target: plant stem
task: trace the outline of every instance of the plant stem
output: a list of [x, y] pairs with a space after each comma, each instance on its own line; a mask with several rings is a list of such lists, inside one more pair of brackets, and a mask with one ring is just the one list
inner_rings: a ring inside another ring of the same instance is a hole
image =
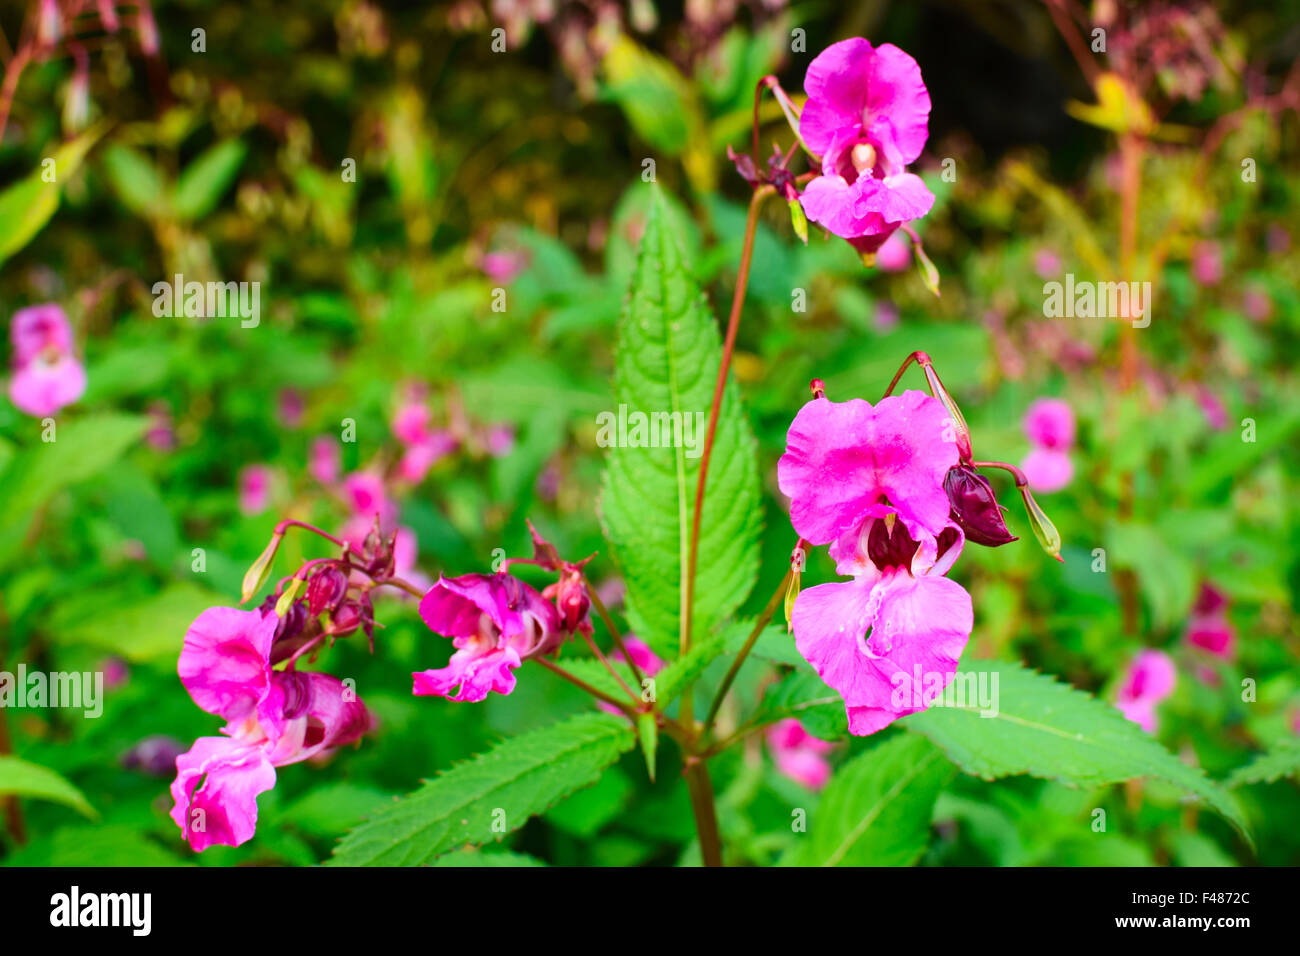
[[631, 689], [622, 676], [617, 671], [595, 642], [591, 635], [584, 633], [583, 638], [595, 656], [614, 679], [633, 700], [639, 700], [639, 695]]
[[755, 190], [751, 198], [742, 251], [722, 355], [718, 371], [698, 476], [686, 571], [684, 613], [681, 635], [681, 654], [690, 651], [696, 573], [698, 562], [698, 546], [708, 470], [722, 401], [733, 352], [745, 296], [759, 214], [763, 200], [775, 192], [773, 187], [764, 185]]
[[693, 758], [687, 764], [685, 776], [699, 839], [703, 863], [707, 867], [719, 867], [723, 865], [720, 839], [715, 808], [713, 791], [706, 764], [701, 760]]
[[586, 588], [593, 606], [605, 625], [613, 641], [631, 670], [638, 685], [644, 687], [644, 676], [635, 662], [620, 632], [614, 623], [606, 607], [590, 583], [586, 581]]
[[704, 730], [706, 734], [711, 730], [716, 716], [740, 669], [761, 633], [770, 621], [790, 584], [794, 571], [789, 569], [759, 617], [744, 644], [737, 654], [716, 693], [704, 722]]

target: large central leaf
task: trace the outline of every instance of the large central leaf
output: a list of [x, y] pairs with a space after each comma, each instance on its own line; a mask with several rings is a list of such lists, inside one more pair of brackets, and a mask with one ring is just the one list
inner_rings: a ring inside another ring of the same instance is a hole
[[352, 865], [422, 866], [447, 851], [500, 838], [571, 793], [594, 782], [606, 767], [636, 743], [633, 729], [625, 718], [602, 714], [577, 716], [555, 725], [517, 736], [425, 783], [421, 789], [383, 809], [348, 834], [336, 849], [331, 864]]
[[[632, 427], [613, 429], [599, 509], [605, 530], [626, 580], [628, 614], [635, 631], [663, 656], [676, 653], [682, 621], [682, 590], [703, 443], [721, 351], [720, 334], [706, 302], [686, 267], [661, 194], [655, 189], [627, 302], [619, 326], [615, 384], [616, 407], [609, 412], [621, 422], [682, 422], [668, 446], [646, 447]], [[756, 446], [733, 381], [728, 381], [722, 400], [702, 515], [693, 632], [700, 638], [741, 604], [753, 586], [758, 570], [760, 517]]]

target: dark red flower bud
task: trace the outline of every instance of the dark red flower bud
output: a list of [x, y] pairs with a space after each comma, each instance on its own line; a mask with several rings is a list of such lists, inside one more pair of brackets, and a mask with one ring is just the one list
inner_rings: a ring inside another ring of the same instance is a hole
[[1017, 540], [1008, 530], [1002, 513], [1004, 509], [998, 504], [990, 484], [975, 468], [960, 463], [949, 470], [945, 478], [944, 486], [950, 501], [952, 519], [961, 527], [967, 539], [992, 548]]
[[306, 597], [309, 614], [314, 617], [325, 611], [332, 611], [338, 608], [346, 593], [348, 582], [346, 574], [336, 566], [330, 565], [316, 572], [308, 581]]
[[738, 173], [752, 186], [759, 184], [762, 180], [755, 164], [754, 159], [747, 154], [737, 154], [729, 144], [727, 148], [727, 155], [734, 165]]
[[571, 633], [581, 632], [591, 634], [593, 629], [589, 619], [591, 603], [581, 572], [565, 571], [555, 588], [555, 600], [563, 629]]

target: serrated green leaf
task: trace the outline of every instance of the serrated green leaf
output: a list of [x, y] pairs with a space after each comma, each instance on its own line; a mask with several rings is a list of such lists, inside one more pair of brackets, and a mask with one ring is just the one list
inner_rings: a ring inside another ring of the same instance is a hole
[[919, 735], [909, 734], [894, 737], [849, 761], [837, 770], [808, 820], [808, 829], [795, 853], [795, 862], [805, 866], [907, 866], [916, 862], [928, 843], [931, 818], [935, 801], [944, 784], [956, 771], [939, 750]]
[[1250, 836], [1246, 820], [1235, 798], [1201, 771], [1182, 762], [1111, 705], [1066, 684], [1012, 662], [979, 661], [962, 667], [962, 673], [985, 671], [996, 704], [997, 716], [982, 717], [979, 702], [954, 700], [954, 706], [938, 706], [904, 717], [902, 724], [927, 736], [966, 772], [987, 779], [1023, 773], [1054, 780], [1076, 787], [1100, 786], [1140, 777], [1160, 778], [1197, 797], [1230, 821], [1249, 842]]
[[178, 219], [188, 221], [202, 218], [212, 211], [236, 177], [247, 152], [246, 146], [240, 140], [226, 140], [211, 147], [192, 161], [179, 176], [173, 196], [172, 207]]
[[88, 818], [97, 819], [98, 814], [78, 789], [55, 771], [43, 766], [13, 756], [0, 756], [0, 795], [11, 795], [48, 800], [69, 806]]
[[1300, 776], [1300, 743], [1290, 740], [1282, 740], [1270, 751], [1257, 755], [1251, 763], [1238, 768], [1231, 773], [1225, 782], [1228, 787], [1232, 788], [1246, 784], [1274, 782], [1284, 777]]
[[546, 863], [538, 858], [524, 854], [505, 851], [487, 851], [475, 849], [470, 849], [460, 852], [447, 854], [432, 862], [429, 866], [437, 868], [481, 868], [546, 867]]
[[724, 631], [709, 636], [695, 644], [687, 654], [669, 662], [654, 678], [655, 699], [661, 709], [676, 698], [686, 686], [698, 679], [712, 662], [727, 650], [729, 633]]
[[602, 770], [635, 745], [635, 733], [626, 718], [604, 714], [588, 714], [515, 737], [425, 783], [421, 789], [387, 807], [345, 836], [329, 862], [333, 865], [422, 865], [457, 847], [485, 843], [515, 829], [562, 798], [596, 780]]
[[[636, 633], [662, 656], [670, 656], [678, 649], [682, 620], [682, 587], [705, 428], [721, 354], [720, 337], [705, 300], [688, 271], [676, 239], [666, 225], [665, 199], [655, 190], [627, 303], [620, 321], [616, 361], [614, 418], [625, 408], [630, 423], [633, 415], [677, 415], [682, 428], [675, 447], [627, 447], [617, 434], [607, 459], [599, 505], [605, 532], [627, 584], [628, 615]], [[755, 442], [734, 382], [729, 380], [722, 398], [701, 524], [693, 633], [700, 639], [744, 602], [755, 581], [759, 564], [760, 498]]]
[[826, 685], [816, 673], [809, 670], [799, 670], [789, 674], [766, 690], [753, 720], [758, 725], [771, 724], [787, 718], [798, 719], [810, 735], [825, 740], [839, 739], [848, 735], [847, 719], [844, 702], [841, 696]]

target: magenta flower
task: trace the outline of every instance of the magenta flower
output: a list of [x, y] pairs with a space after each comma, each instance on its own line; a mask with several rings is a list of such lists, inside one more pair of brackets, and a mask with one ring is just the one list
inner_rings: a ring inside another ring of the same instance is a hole
[[453, 701], [482, 702], [491, 690], [504, 695], [512, 692], [516, 683], [512, 671], [526, 659], [554, 650], [563, 638], [556, 607], [530, 586], [508, 574], [468, 574], [453, 578], [441, 577], [420, 601], [419, 614], [431, 631], [451, 638], [456, 649], [446, 667], [413, 673], [415, 695], [443, 696]]
[[811, 736], [797, 719], [787, 718], [771, 726], [766, 732], [767, 743], [778, 771], [811, 790], [821, 790], [829, 780], [831, 773], [830, 764], [825, 755], [834, 747], [830, 742]]
[[[950, 504], [943, 480], [959, 459], [950, 421], [941, 402], [914, 390], [872, 405], [860, 399], [837, 404], [821, 397], [805, 404], [792, 423], [778, 468], [780, 490], [791, 498], [791, 519], [796, 531], [812, 545], [828, 543], [839, 573], [853, 576], [853, 581], [822, 584], [800, 592], [791, 615], [797, 649], [828, 685], [844, 697], [850, 732], [860, 736], [878, 731], [902, 715], [926, 708], [952, 679], [974, 623], [970, 597], [961, 586], [943, 576], [959, 556], [965, 539], [959, 527], [949, 520]], [[909, 690], [916, 680], [925, 686]]]
[[[632, 662], [644, 677], [653, 677], [666, 666], [666, 662], [662, 659], [643, 641], [629, 633], [623, 636], [623, 642], [627, 649]], [[597, 708], [611, 714], [617, 715], [623, 712], [612, 705], [603, 701], [596, 701]], [[619, 663], [626, 659], [621, 650], [616, 650], [607, 656], [611, 660]]]
[[413, 484], [417, 484], [424, 480], [430, 469], [438, 462], [455, 450], [458, 444], [456, 438], [448, 430], [438, 429], [429, 432], [417, 443], [408, 445], [398, 465], [398, 474], [404, 480]]
[[269, 508], [271, 488], [273, 477], [271, 470], [267, 465], [248, 465], [240, 471], [238, 478], [238, 496], [239, 508], [242, 513], [249, 516], [260, 514]]
[[1194, 277], [1199, 284], [1206, 286], [1215, 285], [1223, 279], [1223, 267], [1221, 249], [1216, 242], [1206, 240], [1200, 242], [1194, 247], [1192, 259], [1192, 269]]
[[821, 174], [810, 182], [800, 198], [808, 218], [849, 241], [862, 253], [874, 253], [900, 224], [926, 215], [934, 204], [934, 197], [921, 179], [904, 168], [918, 158], [927, 140], [930, 98], [915, 59], [889, 43], [875, 48], [865, 39], [855, 38], [832, 44], [811, 62], [804, 80], [808, 99], [800, 117], [799, 134], [808, 149], [821, 157]]
[[423, 401], [408, 401], [399, 408], [393, 419], [392, 426], [393, 433], [402, 443], [407, 445], [418, 444], [426, 440], [429, 434], [430, 410]]
[[13, 374], [9, 387], [9, 398], [19, 410], [36, 418], [54, 414], [83, 395], [87, 384], [85, 368], [73, 352], [73, 336], [71, 327], [62, 309], [56, 304], [43, 304], [22, 309], [15, 313], [11, 324], [10, 333], [14, 348], [12, 360]]
[[309, 473], [319, 482], [324, 485], [331, 485], [338, 481], [341, 471], [341, 450], [337, 440], [329, 436], [319, 436], [312, 441], [309, 454]]
[[347, 686], [328, 674], [273, 670], [270, 661], [280, 619], [275, 614], [216, 607], [203, 611], [188, 629], [177, 669], [182, 681], [199, 708], [227, 719], [221, 737], [200, 737], [188, 752], [176, 758], [177, 775], [170, 788], [175, 803], [170, 814], [196, 852], [215, 844], [236, 846], [253, 837], [257, 818], [256, 796], [275, 785], [275, 768], [315, 757], [359, 739], [371, 726], [370, 714]]
[[1031, 449], [1020, 465], [1034, 491], [1049, 493], [1060, 490], [1069, 484], [1073, 476], [1073, 466], [1070, 454], [1075, 438], [1075, 421], [1073, 411], [1068, 403], [1060, 399], [1044, 398], [1032, 403], [1023, 420], [1023, 428], [1032, 445]]
[[1236, 651], [1236, 632], [1227, 616], [1227, 598], [1220, 590], [1204, 582], [1183, 637], [1187, 643], [1223, 660], [1234, 659]]
[[366, 531], [378, 515], [381, 526], [388, 527], [395, 521], [397, 514], [397, 505], [389, 499], [381, 474], [373, 471], [361, 471], [349, 475], [343, 480], [342, 489], [346, 503], [353, 514], [357, 525], [366, 525]]
[[1126, 718], [1137, 723], [1149, 733], [1154, 733], [1156, 728], [1156, 706], [1172, 693], [1176, 682], [1176, 671], [1172, 658], [1162, 650], [1146, 649], [1138, 653], [1131, 663], [1119, 689], [1116, 703]]

